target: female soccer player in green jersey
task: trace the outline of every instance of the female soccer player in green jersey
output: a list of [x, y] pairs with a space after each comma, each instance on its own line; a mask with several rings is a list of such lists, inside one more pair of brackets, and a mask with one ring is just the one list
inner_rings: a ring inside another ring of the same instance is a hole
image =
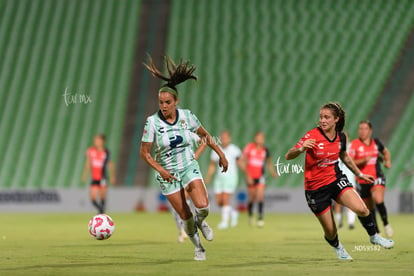
[[[189, 110], [177, 108], [178, 100], [178, 92], [176, 86], [188, 79], [198, 79], [193, 74], [195, 67], [187, 62], [181, 62], [177, 65], [167, 56], [165, 60], [168, 76], [163, 75], [154, 64], [150, 56], [148, 64], [144, 64], [152, 75], [168, 82], [159, 89], [158, 97], [159, 103], [159, 111], [147, 118], [141, 142], [141, 156], [156, 172], [156, 178], [159, 183], [161, 190], [183, 221], [185, 231], [195, 247], [195, 255], [194, 260], [206, 260], [206, 253], [201, 243], [197, 228], [201, 231], [206, 240], [211, 241], [213, 237], [213, 231], [205, 221], [209, 213], [209, 203], [208, 196], [198, 164], [194, 157], [193, 147], [194, 135], [197, 134], [212, 149], [219, 155], [219, 164], [223, 172], [227, 171], [228, 163], [224, 154], [209, 134], [203, 127], [195, 115]], [[195, 217], [186, 202], [185, 191], [188, 193], [195, 207]], [[153, 143], [155, 147], [155, 158], [150, 154]]]

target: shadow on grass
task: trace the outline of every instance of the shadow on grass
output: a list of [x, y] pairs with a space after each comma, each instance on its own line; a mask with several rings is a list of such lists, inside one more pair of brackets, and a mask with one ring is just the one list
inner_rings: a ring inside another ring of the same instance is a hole
[[269, 260], [265, 260], [252, 262], [247, 261], [244, 263], [231, 263], [221, 264], [211, 265], [212, 267], [223, 268], [231, 268], [250, 267], [254, 267], [267, 266], [279, 264], [285, 264], [289, 265], [296, 264], [294, 265], [301, 264], [315, 264], [319, 262], [326, 262], [326, 259], [320, 258], [308, 258], [306, 259], [302, 258], [300, 259], [292, 257], [285, 257], [281, 258], [277, 258]]
[[[107, 267], [117, 267], [127, 265], [127, 266], [131, 265], [136, 265], [138, 270], [139, 266], [146, 265], [150, 266], [159, 265], [166, 265], [174, 263], [178, 263], [176, 259], [159, 259], [155, 260], [155, 259], [149, 260], [151, 259], [141, 260], [143, 259], [129, 262], [121, 262], [123, 263], [117, 262], [84, 262], [53, 264], [44, 264], [24, 266], [5, 268], [0, 268], [0, 272], [15, 271], [23, 271], [27, 270], [28, 272], [31, 270], [54, 269], [83, 268], [87, 268], [100, 267], [98, 268]], [[181, 262], [195, 262], [192, 260], [178, 260]]]

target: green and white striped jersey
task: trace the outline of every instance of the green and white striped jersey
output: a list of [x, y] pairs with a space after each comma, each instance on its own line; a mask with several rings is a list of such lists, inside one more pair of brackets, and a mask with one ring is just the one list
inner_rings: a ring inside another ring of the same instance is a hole
[[185, 109], [177, 109], [176, 121], [172, 123], [167, 122], [160, 111], [148, 117], [146, 121], [141, 142], [152, 142], [155, 146], [155, 160], [168, 171], [173, 172], [181, 171], [194, 161], [194, 153], [193, 149], [194, 143], [198, 142], [200, 139], [196, 133], [201, 124], [197, 117], [189, 110]]

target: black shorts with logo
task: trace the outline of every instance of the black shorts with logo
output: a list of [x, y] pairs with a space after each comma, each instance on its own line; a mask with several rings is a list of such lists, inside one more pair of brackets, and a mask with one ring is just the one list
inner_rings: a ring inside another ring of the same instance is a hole
[[305, 194], [308, 205], [312, 212], [317, 216], [321, 215], [326, 212], [330, 208], [332, 204], [332, 200], [336, 201], [341, 194], [345, 191], [353, 188], [352, 184], [349, 181], [345, 175], [331, 183], [316, 190], [310, 191], [305, 189]]
[[96, 180], [92, 179], [90, 183], [90, 186], [100, 186], [105, 187], [107, 185], [106, 180], [107, 179], [103, 178], [99, 180]]

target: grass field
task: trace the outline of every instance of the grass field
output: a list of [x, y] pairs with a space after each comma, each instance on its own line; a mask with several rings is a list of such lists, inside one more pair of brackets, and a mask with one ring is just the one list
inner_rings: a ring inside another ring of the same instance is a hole
[[[261, 229], [248, 226], [246, 217], [242, 216], [238, 228], [221, 231], [216, 230], [214, 242], [204, 242], [207, 252], [207, 262], [193, 262], [193, 247], [188, 240], [183, 244], [176, 243], [176, 230], [171, 214], [143, 214], [110, 214], [116, 223], [115, 233], [109, 240], [97, 241], [88, 236], [87, 226], [90, 216], [85, 214], [0, 214], [0, 275], [198, 275], [328, 275], [401, 275], [414, 275], [414, 221], [412, 215], [394, 215], [389, 218], [394, 226], [396, 247], [390, 250], [372, 250], [366, 234], [358, 222], [355, 230], [344, 229], [340, 231], [340, 239], [354, 259], [351, 263], [336, 260], [336, 255], [323, 239], [322, 232], [315, 218], [311, 214], [295, 215], [267, 215], [265, 228]], [[212, 226], [217, 225], [219, 217], [216, 213], [207, 218]]]

